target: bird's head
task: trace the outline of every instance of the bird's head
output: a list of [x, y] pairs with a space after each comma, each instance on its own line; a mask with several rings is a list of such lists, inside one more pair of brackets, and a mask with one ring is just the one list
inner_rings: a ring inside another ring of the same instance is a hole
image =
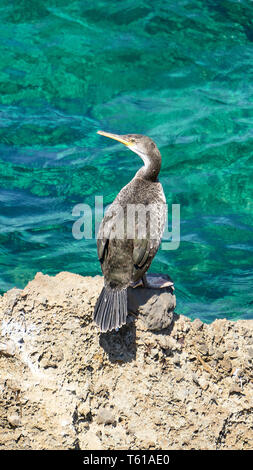
[[144, 163], [144, 167], [146, 172], [150, 169], [150, 166], [155, 163], [156, 170], [160, 171], [161, 158], [160, 153], [156, 145], [151, 138], [140, 134], [132, 134], [120, 135], [106, 132], [102, 131], [98, 131], [97, 133], [104, 136], [115, 140], [123, 144], [141, 157]]

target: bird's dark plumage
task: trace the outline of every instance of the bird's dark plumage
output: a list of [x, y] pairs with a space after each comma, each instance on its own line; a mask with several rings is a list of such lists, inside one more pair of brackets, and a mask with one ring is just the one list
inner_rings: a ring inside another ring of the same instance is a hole
[[139, 169], [134, 177], [119, 193], [107, 211], [101, 223], [97, 237], [97, 250], [104, 278], [104, 286], [97, 301], [94, 312], [94, 320], [103, 332], [118, 328], [126, 323], [127, 313], [127, 287], [139, 280], [145, 275], [159, 247], [164, 228], [166, 211], [165, 198], [162, 187], [158, 179], [161, 163], [161, 155], [154, 142], [146, 136], [132, 134], [120, 136], [102, 132], [98, 133], [119, 141], [125, 144], [142, 158], [144, 166]]

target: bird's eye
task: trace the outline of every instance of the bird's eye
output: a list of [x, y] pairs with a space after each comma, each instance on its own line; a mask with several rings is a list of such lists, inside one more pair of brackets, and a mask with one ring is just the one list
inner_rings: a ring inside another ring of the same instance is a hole
[[135, 139], [131, 138], [130, 141], [131, 143], [135, 143]]

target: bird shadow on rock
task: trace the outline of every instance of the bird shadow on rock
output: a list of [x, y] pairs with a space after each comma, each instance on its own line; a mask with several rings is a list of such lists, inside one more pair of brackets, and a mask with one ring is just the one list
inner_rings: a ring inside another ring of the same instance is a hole
[[100, 334], [99, 344], [104, 350], [108, 357], [111, 362], [123, 363], [130, 362], [136, 358], [136, 327], [132, 317], [128, 314], [127, 324], [123, 326], [117, 331], [115, 330]]
[[[169, 335], [178, 316], [173, 312], [176, 305], [176, 301], [173, 288], [169, 276], [163, 277], [161, 285], [156, 285], [161, 276], [152, 274], [148, 280], [153, 282], [153, 286], [132, 288], [128, 288], [128, 308], [129, 314], [127, 320], [127, 324], [122, 327], [117, 331], [113, 331], [100, 334], [100, 345], [104, 350], [111, 362], [123, 363], [130, 362], [136, 359], [136, 327], [134, 317], [140, 317], [143, 323], [144, 328], [155, 334], [157, 333]], [[166, 279], [166, 284], [163, 283]], [[154, 279], [156, 283], [154, 286]]]

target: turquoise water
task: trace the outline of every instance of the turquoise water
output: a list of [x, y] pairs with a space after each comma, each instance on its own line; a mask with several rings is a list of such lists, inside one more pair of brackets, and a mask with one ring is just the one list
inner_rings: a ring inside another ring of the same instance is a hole
[[94, 195], [103, 195], [105, 204], [110, 203], [119, 191], [133, 176], [141, 164], [138, 157], [124, 147], [95, 134], [98, 129], [119, 133], [143, 133], [154, 138], [162, 152], [163, 164], [160, 178], [164, 188], [168, 204], [181, 204], [181, 244], [176, 251], [159, 251], [152, 265], [152, 270], [170, 274], [176, 285], [178, 312], [209, 322], [216, 318], [252, 318], [253, 256], [252, 184], [253, 96], [253, 2], [249, 0], [205, 0], [153, 1], [113, 0], [108, 1], [22, 0], [15, 2], [0, 0], [1, 22], [0, 39], [0, 289], [2, 293], [13, 286], [22, 287], [39, 271], [53, 275], [62, 270], [91, 275], [100, 273], [95, 240], [75, 240], [72, 235], [72, 209], [76, 204], [85, 203], [94, 208]]

